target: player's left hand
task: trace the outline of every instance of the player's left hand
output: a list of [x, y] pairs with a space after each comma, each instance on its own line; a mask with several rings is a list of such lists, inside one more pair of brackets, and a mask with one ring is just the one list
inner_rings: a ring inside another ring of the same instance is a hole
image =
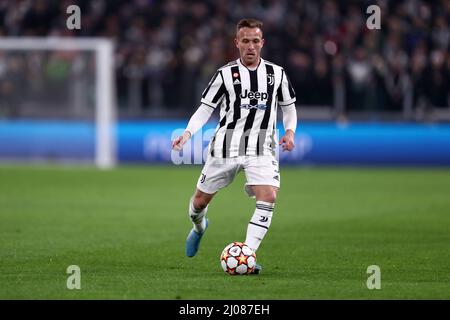
[[183, 146], [186, 142], [191, 137], [191, 133], [189, 131], [185, 131], [182, 136], [180, 136], [173, 141], [172, 144], [172, 149], [178, 151], [182, 150]]
[[287, 130], [284, 136], [280, 139], [279, 144], [280, 145], [282, 146], [283, 151], [291, 151], [295, 147], [294, 140], [294, 132], [291, 130]]

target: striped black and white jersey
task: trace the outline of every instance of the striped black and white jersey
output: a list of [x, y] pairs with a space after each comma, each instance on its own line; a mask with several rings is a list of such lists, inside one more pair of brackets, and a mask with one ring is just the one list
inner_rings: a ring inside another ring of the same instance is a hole
[[202, 94], [201, 102], [212, 108], [220, 107], [220, 120], [209, 146], [209, 151], [212, 156], [225, 158], [246, 155], [265, 155], [274, 154], [276, 146], [276, 128], [277, 106], [285, 106], [295, 103], [295, 93], [283, 68], [262, 58], [257, 68], [253, 71], [244, 66], [239, 58], [218, 69]]

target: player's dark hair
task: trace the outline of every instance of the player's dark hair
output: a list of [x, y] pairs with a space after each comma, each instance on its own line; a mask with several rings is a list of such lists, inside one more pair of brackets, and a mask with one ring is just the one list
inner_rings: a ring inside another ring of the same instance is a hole
[[242, 28], [246, 27], [251, 28], [259, 28], [262, 32], [263, 22], [261, 21], [256, 19], [250, 18], [246, 18], [242, 19], [238, 22], [236, 32], [237, 32]]

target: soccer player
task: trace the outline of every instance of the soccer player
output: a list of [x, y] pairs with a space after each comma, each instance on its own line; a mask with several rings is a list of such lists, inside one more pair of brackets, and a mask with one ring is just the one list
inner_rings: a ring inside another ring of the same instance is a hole
[[[294, 137], [297, 121], [295, 102], [295, 94], [284, 69], [277, 65], [261, 58], [260, 54], [264, 44], [262, 22], [254, 19], [242, 19], [237, 25], [235, 44], [239, 51], [240, 57], [217, 70], [202, 95], [200, 106], [192, 116], [184, 133], [173, 141], [172, 146], [173, 150], [181, 150], [186, 141], [207, 122], [215, 108], [220, 107], [220, 121], [209, 144], [208, 155], [197, 184], [197, 188], [189, 204], [189, 214], [193, 227], [186, 240], [186, 256], [191, 257], [195, 256], [199, 248], [200, 241], [208, 226], [208, 220], [206, 216], [208, 205], [219, 190], [229, 185], [239, 171], [244, 170], [247, 181], [244, 188], [248, 195], [256, 198], [256, 208], [248, 225], [245, 243], [256, 252], [271, 224], [276, 198], [280, 185], [279, 165], [275, 155], [276, 118], [278, 105], [282, 108], [285, 133], [279, 142], [284, 150], [291, 151], [294, 147]], [[258, 274], [262, 269], [261, 265], [257, 265], [253, 273]]]

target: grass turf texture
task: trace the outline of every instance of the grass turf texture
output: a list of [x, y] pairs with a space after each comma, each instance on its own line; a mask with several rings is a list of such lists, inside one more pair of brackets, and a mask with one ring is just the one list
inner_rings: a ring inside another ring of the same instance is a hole
[[[187, 214], [188, 202], [200, 172], [201, 167], [124, 167], [106, 172], [85, 168], [40, 168], [4, 166], [0, 169], [0, 299], [450, 299], [450, 170], [321, 168], [307, 169], [281, 167], [282, 183], [271, 228], [258, 251], [258, 260], [265, 268], [260, 276], [227, 276], [221, 269], [218, 259], [222, 250], [230, 241], [244, 241], [248, 222], [254, 210], [254, 200], [247, 198], [243, 191], [244, 175], [240, 174], [232, 185], [218, 193], [209, 208], [210, 225], [196, 258], [184, 257], [184, 241], [191, 226]], [[367, 290], [367, 268], [370, 264], [381, 267], [381, 290]], [[68, 265], [78, 265], [81, 269], [81, 290], [67, 290]]]

